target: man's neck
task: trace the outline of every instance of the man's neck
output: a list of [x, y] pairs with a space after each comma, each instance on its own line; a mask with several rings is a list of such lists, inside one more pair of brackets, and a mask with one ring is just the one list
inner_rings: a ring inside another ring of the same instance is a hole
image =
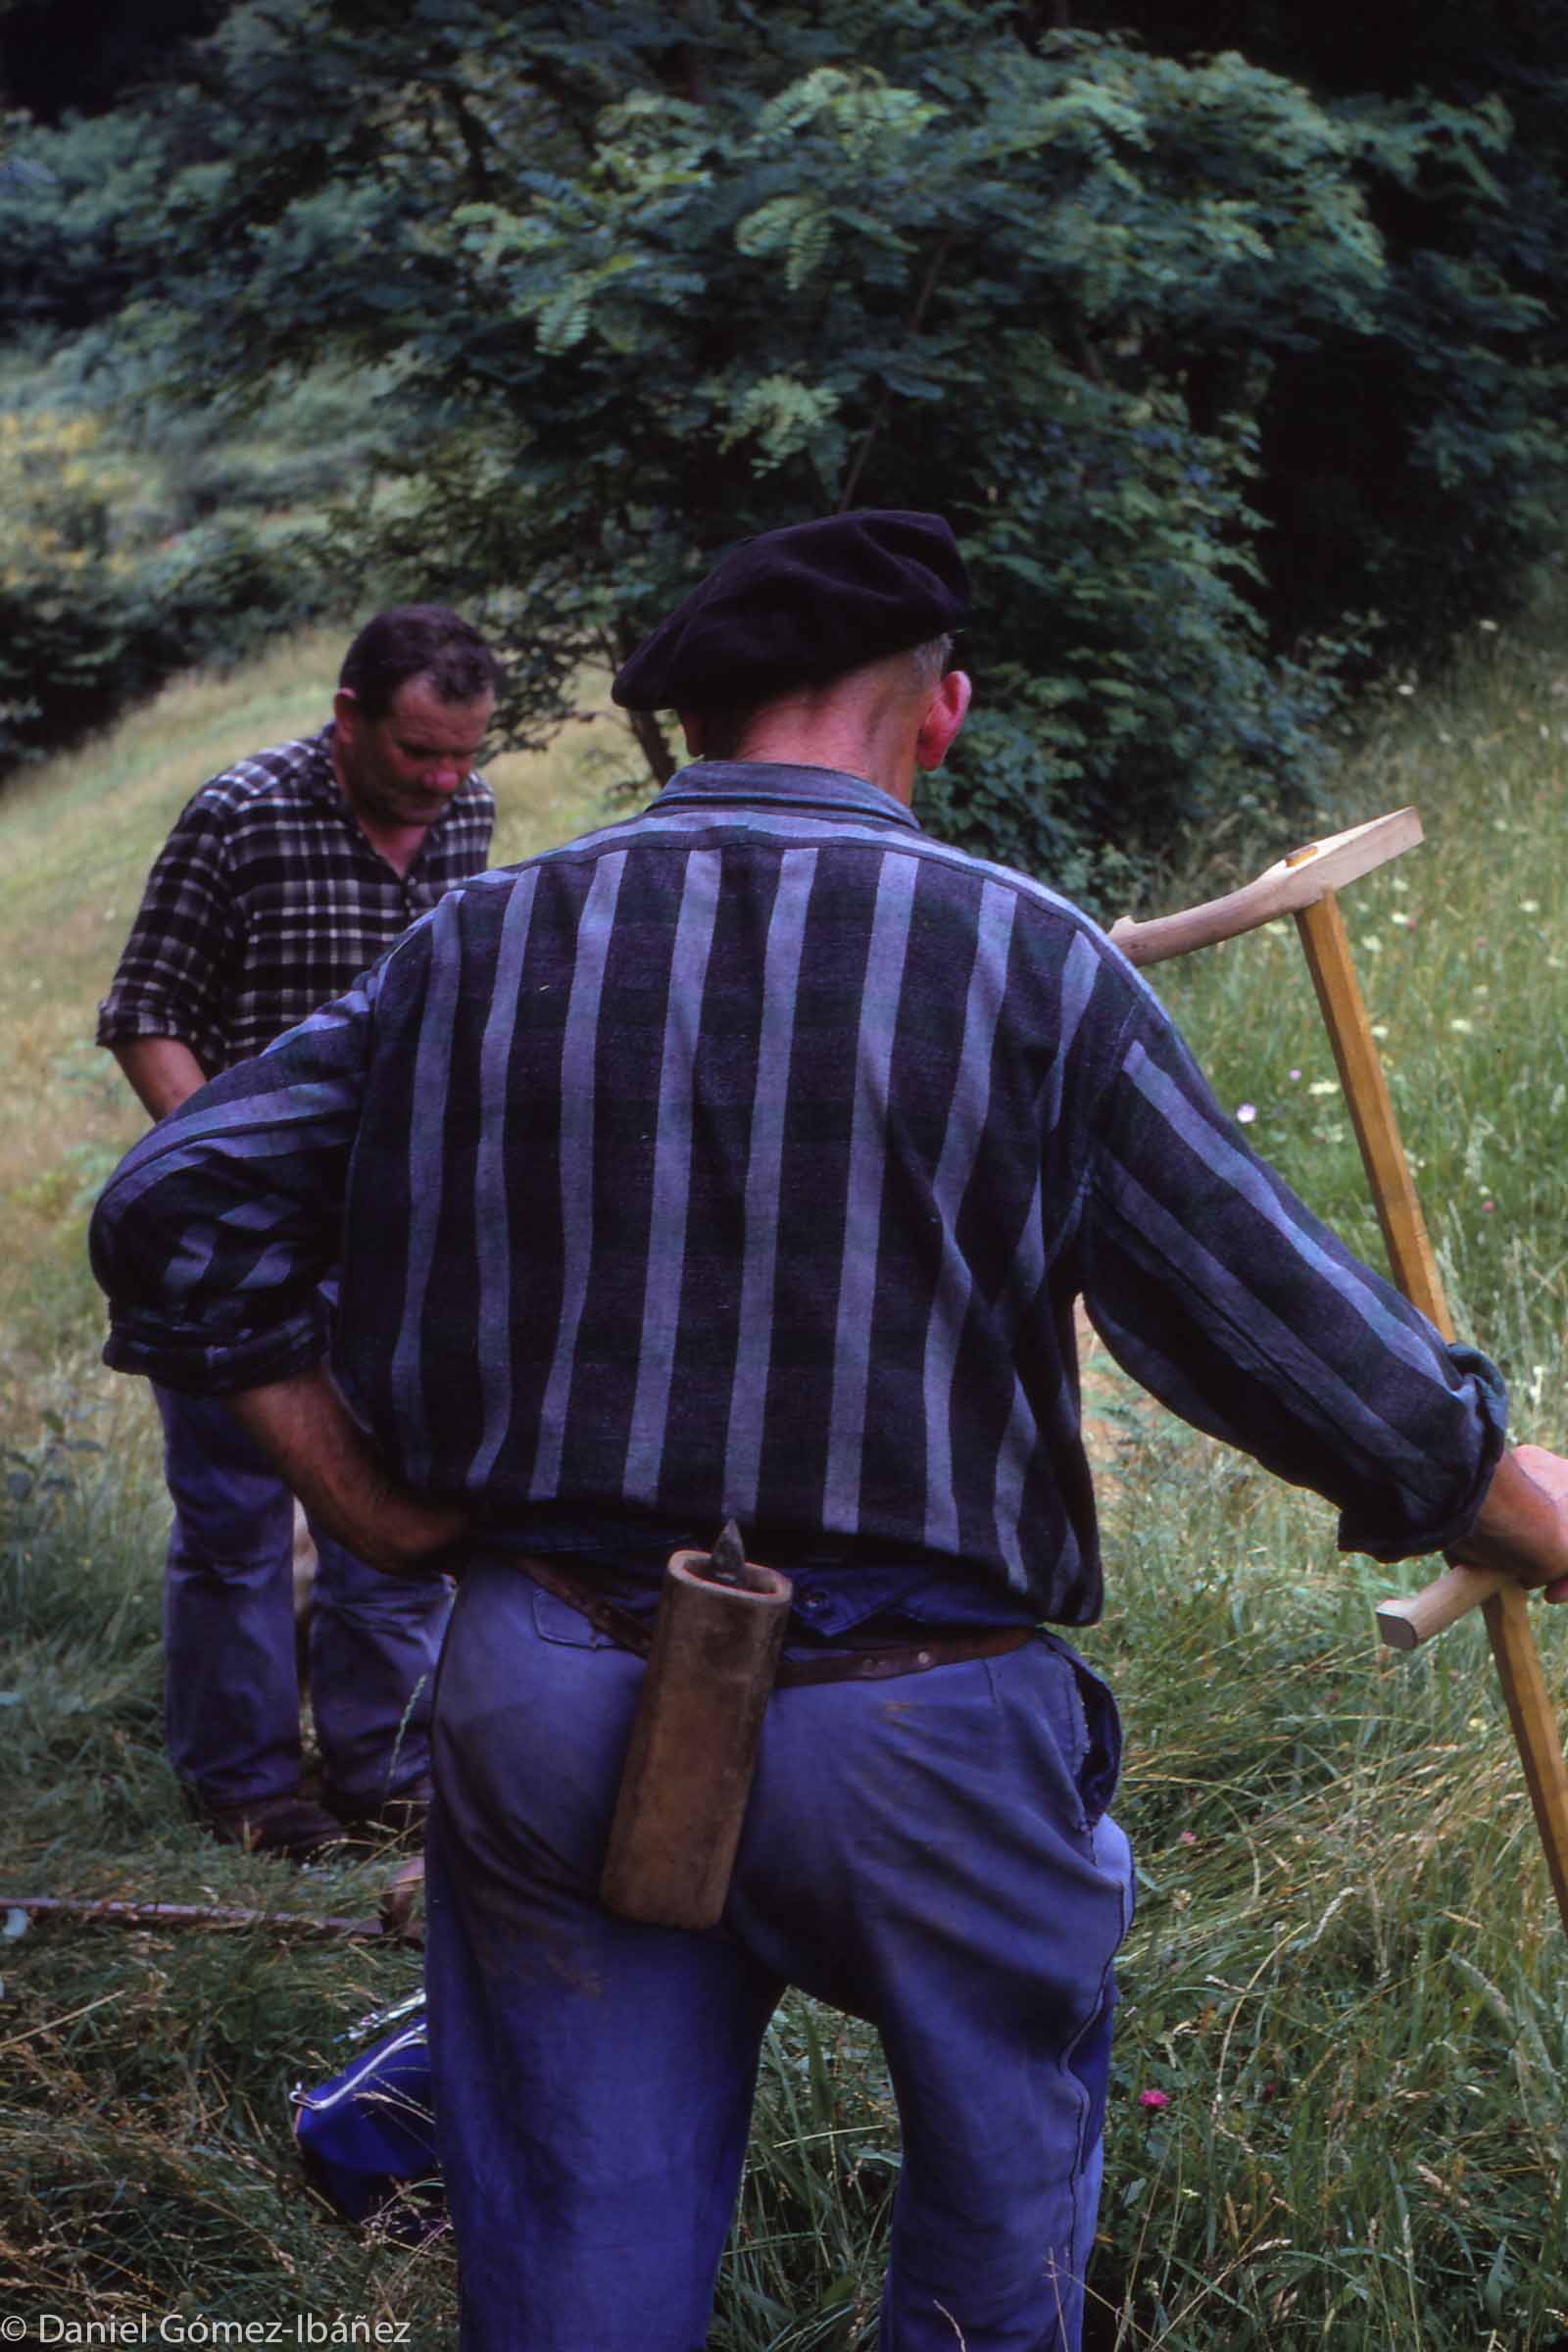
[[[731, 756], [737, 760], [827, 767], [868, 780], [906, 808], [911, 807], [915, 773], [939, 766], [960, 729], [970, 702], [971, 685], [966, 673], [952, 669], [927, 687], [908, 658], [892, 657], [820, 686], [805, 686], [757, 708], [745, 722]], [[701, 710], [679, 711], [689, 751], [696, 757], [712, 754]]]
[[911, 802], [914, 769], [912, 754], [901, 740], [888, 740], [884, 731], [870, 730], [826, 710], [815, 722], [790, 705], [760, 711], [734, 756], [742, 761], [815, 767], [839, 771], [870, 781], [906, 808]]
[[406, 876], [418, 856], [430, 827], [426, 825], [385, 826], [354, 809], [351, 803], [351, 812], [370, 846], [401, 876]]

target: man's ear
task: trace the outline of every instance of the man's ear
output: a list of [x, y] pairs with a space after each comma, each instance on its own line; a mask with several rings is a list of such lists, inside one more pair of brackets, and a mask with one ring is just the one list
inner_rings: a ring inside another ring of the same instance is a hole
[[972, 682], [966, 673], [955, 669], [945, 673], [927, 710], [916, 738], [915, 753], [917, 767], [929, 771], [940, 766], [964, 723], [972, 696]]
[[358, 697], [353, 690], [339, 687], [333, 697], [333, 716], [340, 734], [345, 741], [351, 741], [363, 722]]
[[702, 712], [681, 710], [676, 713], [682, 731], [688, 755], [691, 760], [700, 760], [703, 756], [704, 725]]

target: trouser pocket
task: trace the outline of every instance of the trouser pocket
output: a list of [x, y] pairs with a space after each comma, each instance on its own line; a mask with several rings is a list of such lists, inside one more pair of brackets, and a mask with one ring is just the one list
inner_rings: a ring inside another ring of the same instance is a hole
[[1093, 1830], [1109, 1808], [1119, 1778], [1122, 1750], [1122, 1733], [1118, 1708], [1108, 1685], [1085, 1663], [1072, 1646], [1053, 1633], [1041, 1629], [1035, 1638], [1061, 1661], [1070, 1674], [1072, 1738], [1067, 1752], [1084, 1814], [1085, 1826]]

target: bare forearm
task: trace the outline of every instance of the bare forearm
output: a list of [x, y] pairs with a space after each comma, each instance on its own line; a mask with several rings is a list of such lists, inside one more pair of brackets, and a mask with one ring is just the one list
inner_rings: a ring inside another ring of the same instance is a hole
[[462, 1536], [468, 1522], [462, 1509], [419, 1496], [394, 1476], [349, 1414], [323, 1366], [230, 1396], [225, 1401], [247, 1431], [271, 1458], [311, 1515], [366, 1563], [394, 1575], [426, 1573], [430, 1556]]
[[207, 1083], [207, 1075], [191, 1049], [179, 1040], [169, 1037], [142, 1037], [115, 1045], [111, 1050], [132, 1089], [154, 1121], [165, 1117]]

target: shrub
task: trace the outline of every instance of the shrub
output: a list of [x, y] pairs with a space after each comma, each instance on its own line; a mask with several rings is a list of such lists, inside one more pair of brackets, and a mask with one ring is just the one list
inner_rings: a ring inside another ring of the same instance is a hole
[[183, 666], [242, 654], [272, 629], [306, 619], [321, 609], [324, 595], [306, 534], [266, 534], [252, 523], [214, 523], [160, 542], [134, 535], [139, 483], [126, 455], [114, 451], [99, 420], [84, 415], [0, 410], [0, 521], [5, 541], [0, 566], [0, 769], [80, 734]]

